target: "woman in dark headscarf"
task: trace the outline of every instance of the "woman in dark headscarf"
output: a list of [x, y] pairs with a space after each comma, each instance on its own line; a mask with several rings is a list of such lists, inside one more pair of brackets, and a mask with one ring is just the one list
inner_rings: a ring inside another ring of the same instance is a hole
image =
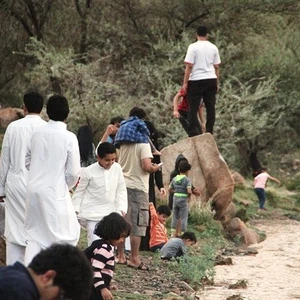
[[95, 145], [94, 147], [93, 140], [92, 131], [89, 125], [84, 125], [79, 128], [77, 136], [78, 140], [80, 153], [81, 163], [81, 167], [86, 167], [90, 165], [95, 162]]

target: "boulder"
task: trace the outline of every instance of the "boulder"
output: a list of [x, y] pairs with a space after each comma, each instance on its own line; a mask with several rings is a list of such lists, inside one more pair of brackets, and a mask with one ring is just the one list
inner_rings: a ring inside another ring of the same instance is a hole
[[234, 182], [235, 186], [244, 186], [246, 185], [246, 181], [243, 176], [239, 173], [235, 171], [231, 171], [231, 175]]
[[19, 119], [23, 117], [24, 117], [23, 109], [15, 108], [7, 107], [9, 108], [1, 108], [0, 111], [0, 127], [2, 128], [6, 128], [11, 122]]
[[[231, 202], [234, 188], [234, 183], [227, 165], [219, 151], [212, 135], [207, 133], [201, 135], [185, 139], [178, 142], [163, 149], [162, 150], [163, 173], [165, 187], [168, 187], [170, 174], [174, 168], [176, 159], [179, 154], [183, 154], [188, 160], [192, 166], [189, 176], [191, 178], [193, 185], [201, 190], [201, 201], [205, 203], [210, 202], [212, 207], [215, 211], [215, 219], [222, 221], [225, 217], [224, 213]], [[195, 202], [195, 197], [191, 200]]]

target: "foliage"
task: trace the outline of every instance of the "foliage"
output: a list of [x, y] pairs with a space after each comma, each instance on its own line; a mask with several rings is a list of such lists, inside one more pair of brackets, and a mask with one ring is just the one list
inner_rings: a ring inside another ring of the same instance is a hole
[[179, 272], [182, 279], [188, 283], [196, 286], [200, 284], [204, 279], [212, 279], [215, 273], [214, 269], [215, 255], [216, 249], [211, 245], [204, 245], [200, 255], [188, 255], [181, 257], [176, 260], [171, 260], [167, 267], [175, 271]]
[[188, 45], [195, 40], [195, 28], [200, 24], [206, 24], [211, 29], [209, 39], [219, 47], [222, 61], [221, 72], [221, 89], [217, 103], [217, 116], [214, 135], [222, 154], [231, 167], [239, 169], [246, 174], [250, 173], [251, 165], [249, 161], [251, 154], [257, 154], [259, 160], [265, 161], [267, 152], [286, 153], [298, 147], [300, 130], [298, 124], [300, 105], [298, 100], [300, 95], [299, 77], [300, 45], [298, 16], [300, 9], [299, 0], [283, 0], [267, 1], [249, 0], [228, 2], [224, 0], [203, 1], [189, 0], [162, 1], [122, 0], [110, 1], [106, 0], [42, 1], [9, 0], [0, 2], [1, 43], [0, 49], [0, 100], [2, 105], [19, 105], [22, 94], [29, 87], [35, 88], [47, 95], [56, 92], [64, 93], [70, 101], [71, 109], [69, 128], [75, 131], [83, 123], [90, 123], [95, 133], [103, 131], [111, 117], [115, 115], [126, 116], [130, 108], [137, 104], [146, 108], [149, 116], [161, 133], [161, 146], [165, 146], [186, 136], [178, 121], [172, 118], [172, 99], [182, 83], [184, 68], [183, 60]]
[[300, 192], [300, 178], [299, 176], [291, 179], [286, 180], [285, 183], [286, 188], [291, 191], [296, 191]]

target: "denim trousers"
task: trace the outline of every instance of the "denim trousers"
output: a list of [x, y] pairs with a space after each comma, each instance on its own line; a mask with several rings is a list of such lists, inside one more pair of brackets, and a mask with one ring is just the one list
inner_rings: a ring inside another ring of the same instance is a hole
[[266, 198], [265, 195], [265, 190], [262, 188], [255, 188], [255, 191], [258, 197], [259, 201], [259, 208], [262, 209], [264, 208]]

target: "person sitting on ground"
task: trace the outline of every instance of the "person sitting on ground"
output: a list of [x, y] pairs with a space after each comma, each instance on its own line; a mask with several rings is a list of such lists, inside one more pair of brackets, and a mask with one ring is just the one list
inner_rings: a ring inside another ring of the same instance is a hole
[[91, 262], [94, 272], [94, 282], [93, 295], [91, 299], [95, 300], [97, 299], [101, 300], [103, 299], [108, 300], [113, 299], [112, 293], [110, 291], [110, 283], [113, 276], [115, 266], [114, 247], [118, 246], [120, 243], [124, 243], [125, 238], [129, 236], [131, 231], [131, 226], [125, 219], [125, 218], [114, 212], [103, 218], [96, 226], [94, 232], [100, 239], [96, 240], [85, 250], [85, 254]]
[[168, 240], [168, 235], [167, 230], [165, 226], [167, 218], [171, 215], [171, 211], [167, 205], [162, 205], [157, 208], [157, 210], [155, 209], [154, 204], [150, 202], [149, 204], [150, 216], [150, 239], [149, 243], [150, 247], [150, 251], [155, 252], [163, 247]]
[[[173, 117], [178, 118], [183, 128], [186, 132], [188, 134], [189, 134], [188, 129], [188, 109], [189, 107], [187, 99], [187, 91], [184, 89], [180, 89], [176, 95], [174, 96], [173, 103]], [[199, 107], [198, 114], [201, 124], [199, 122], [196, 124], [200, 133], [204, 133], [205, 131], [204, 105], [203, 100], [202, 100]], [[180, 102], [180, 98], [182, 98], [181, 100]]]
[[192, 232], [188, 232], [183, 233], [180, 237], [176, 238], [171, 238], [162, 248], [160, 252], [161, 258], [162, 259], [167, 260], [171, 260], [169, 259], [180, 257], [186, 254], [187, 252], [187, 247], [190, 246], [194, 245], [197, 241], [195, 234]]
[[266, 210], [265, 206], [264, 208], [266, 198], [265, 193], [265, 189], [267, 182], [268, 179], [272, 180], [276, 182], [280, 185], [281, 183], [277, 178], [273, 177], [267, 173], [267, 168], [262, 167], [259, 174], [254, 178], [253, 186], [254, 186], [255, 193], [256, 193], [259, 200], [259, 211], [262, 210]]
[[180, 174], [173, 178], [169, 186], [169, 191], [174, 193], [172, 222], [171, 227], [173, 232], [175, 229], [175, 236], [177, 237], [181, 235], [181, 231], [186, 231], [187, 227], [188, 215], [188, 202], [192, 193], [192, 187], [191, 180], [187, 177], [188, 173], [192, 166], [186, 161], [180, 161], [179, 168]]
[[142, 109], [138, 107], [134, 107], [130, 110], [128, 119], [121, 122], [121, 126], [117, 132], [115, 139], [115, 146], [118, 147], [120, 146], [120, 143], [149, 143], [151, 147], [152, 155], [162, 155], [155, 147], [150, 138], [150, 133], [143, 119], [146, 117], [146, 112]]
[[80, 156], [81, 167], [86, 167], [94, 163], [96, 159], [95, 158], [95, 147], [93, 141], [93, 136], [91, 128], [89, 125], [84, 125], [79, 128], [77, 135], [78, 142], [79, 146]]
[[24, 299], [28, 300], [51, 299], [65, 299], [82, 300], [89, 299], [93, 276], [92, 269], [89, 262], [82, 251], [73, 246], [65, 244], [54, 244], [47, 248], [40, 251], [26, 267], [19, 262], [17, 262], [12, 265], [0, 268], [0, 299], [15, 300]]

